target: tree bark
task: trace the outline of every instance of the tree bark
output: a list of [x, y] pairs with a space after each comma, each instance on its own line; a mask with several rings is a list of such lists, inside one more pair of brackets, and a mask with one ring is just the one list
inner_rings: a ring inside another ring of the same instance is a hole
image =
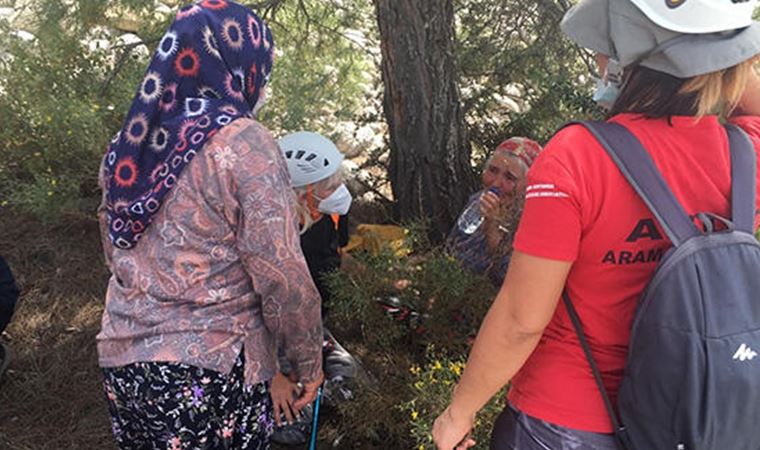
[[400, 221], [430, 219], [431, 239], [437, 242], [443, 239], [477, 183], [470, 161], [471, 150], [463, 110], [460, 103], [454, 47], [454, 13], [453, 0], [374, 0], [381, 39], [382, 61], [382, 77], [384, 85], [384, 114], [389, 127], [390, 148], [389, 177], [396, 204], [395, 213]]

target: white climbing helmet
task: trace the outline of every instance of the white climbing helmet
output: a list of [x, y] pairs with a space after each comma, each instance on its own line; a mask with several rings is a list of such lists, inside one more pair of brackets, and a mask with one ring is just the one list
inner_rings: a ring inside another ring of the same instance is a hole
[[758, 0], [631, 0], [651, 21], [665, 29], [681, 33], [698, 34], [728, 31], [749, 27], [752, 23], [752, 16]]
[[278, 141], [280, 148], [284, 155], [292, 182], [293, 187], [300, 187], [320, 181], [331, 176], [339, 169], [344, 158], [333, 142], [318, 133], [302, 131], [289, 134], [283, 137]]

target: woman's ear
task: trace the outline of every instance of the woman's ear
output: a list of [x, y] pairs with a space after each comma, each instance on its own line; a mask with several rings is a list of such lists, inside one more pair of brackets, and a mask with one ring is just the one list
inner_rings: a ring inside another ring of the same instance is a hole
[[606, 71], [609, 61], [609, 56], [600, 53], [596, 53], [595, 58], [599, 72], [600, 77], [605, 78], [606, 76]]

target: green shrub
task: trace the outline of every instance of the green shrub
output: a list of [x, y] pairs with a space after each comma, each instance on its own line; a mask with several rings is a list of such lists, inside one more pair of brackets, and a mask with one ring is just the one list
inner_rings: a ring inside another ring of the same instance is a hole
[[[449, 404], [454, 386], [459, 380], [465, 367], [465, 360], [461, 357], [452, 358], [436, 352], [432, 346], [428, 352], [426, 362], [422, 365], [413, 365], [408, 369], [412, 376], [410, 382], [413, 389], [413, 398], [398, 407], [406, 414], [411, 425], [410, 432], [417, 450], [435, 450], [431, 433], [434, 420]], [[504, 407], [506, 389], [504, 389], [489, 402], [478, 414], [472, 436], [480, 448], [485, 448], [488, 444], [493, 423]]]
[[[89, 14], [99, 14], [101, 5], [90, 12], [83, 4], [71, 5], [70, 9], [55, 5], [61, 2], [38, 1], [28, 6], [35, 14], [23, 25], [35, 35], [31, 40], [19, 39], [11, 30], [20, 25], [0, 21], [0, 47], [3, 53], [0, 65], [0, 131], [0, 197], [4, 206], [12, 206], [44, 218], [53, 219], [65, 212], [92, 212], [98, 200], [97, 181], [98, 167], [110, 137], [120, 128], [122, 118], [144, 69], [147, 51], [144, 46], [133, 45], [117, 51], [98, 48], [97, 42], [119, 45], [119, 38], [105, 28], [90, 21]], [[134, 0], [135, 8], [149, 8]]]
[[[110, 138], [119, 130], [152, 53], [177, 9], [190, 1], [170, 2], [159, 9], [153, 0], [117, 0], [106, 2], [87, 0], [32, 0], [11, 3], [14, 13], [7, 17], [0, 17], [0, 180], [0, 207], [9, 206], [53, 221], [71, 213], [91, 216], [100, 198], [97, 182], [98, 167]], [[363, 0], [352, 0], [339, 10], [319, 0], [306, 0], [264, 8], [251, 2], [269, 21], [274, 31], [278, 55], [273, 74], [271, 102], [263, 112], [262, 120], [277, 136], [285, 130], [315, 129], [336, 138], [352, 130], [336, 129], [336, 124], [348, 122], [362, 115], [375, 78], [370, 56], [341, 34], [344, 29], [362, 29], [369, 4]], [[321, 32], [313, 31], [314, 22], [323, 27]]]
[[[332, 297], [328, 322], [333, 332], [349, 351], [360, 359], [366, 372], [353, 400], [342, 405], [338, 425], [355, 447], [381, 445], [387, 448], [431, 448], [429, 435], [432, 422], [450, 400], [451, 387], [458, 377], [469, 349], [470, 344], [497, 290], [485, 278], [462, 271], [457, 262], [438, 248], [418, 245], [418, 250], [406, 256], [399, 256], [388, 247], [375, 255], [361, 253], [354, 255], [360, 268], [329, 275]], [[404, 318], [403, 313], [389, 314], [378, 302], [394, 296], [402, 306], [419, 314], [415, 320], [411, 314]], [[484, 426], [478, 428], [476, 436], [483, 444], [498, 406], [491, 406], [481, 417]], [[425, 234], [409, 232], [409, 239]], [[504, 404], [502, 400], [494, 400], [494, 405]]]
[[[328, 277], [333, 293], [332, 303], [330, 307], [330, 321], [344, 335], [361, 335], [364, 344], [371, 348], [382, 348], [395, 345], [410, 345], [422, 349], [429, 344], [448, 349], [453, 353], [465, 352], [481, 321], [490, 306], [496, 290], [487, 279], [463, 271], [455, 260], [438, 249], [434, 249], [423, 254], [413, 254], [407, 257], [397, 257], [389, 248], [376, 255], [360, 254], [355, 257], [364, 268], [356, 273], [337, 272]], [[390, 298], [394, 298], [413, 314], [405, 318], [403, 312], [391, 317], [380, 304]]]

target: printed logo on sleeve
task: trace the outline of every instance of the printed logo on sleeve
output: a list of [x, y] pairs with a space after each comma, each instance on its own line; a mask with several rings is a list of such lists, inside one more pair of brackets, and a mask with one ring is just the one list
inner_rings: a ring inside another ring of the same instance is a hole
[[570, 196], [568, 194], [557, 189], [555, 185], [546, 183], [548, 184], [535, 184], [527, 186], [526, 191], [526, 200], [533, 198], [567, 198]]

